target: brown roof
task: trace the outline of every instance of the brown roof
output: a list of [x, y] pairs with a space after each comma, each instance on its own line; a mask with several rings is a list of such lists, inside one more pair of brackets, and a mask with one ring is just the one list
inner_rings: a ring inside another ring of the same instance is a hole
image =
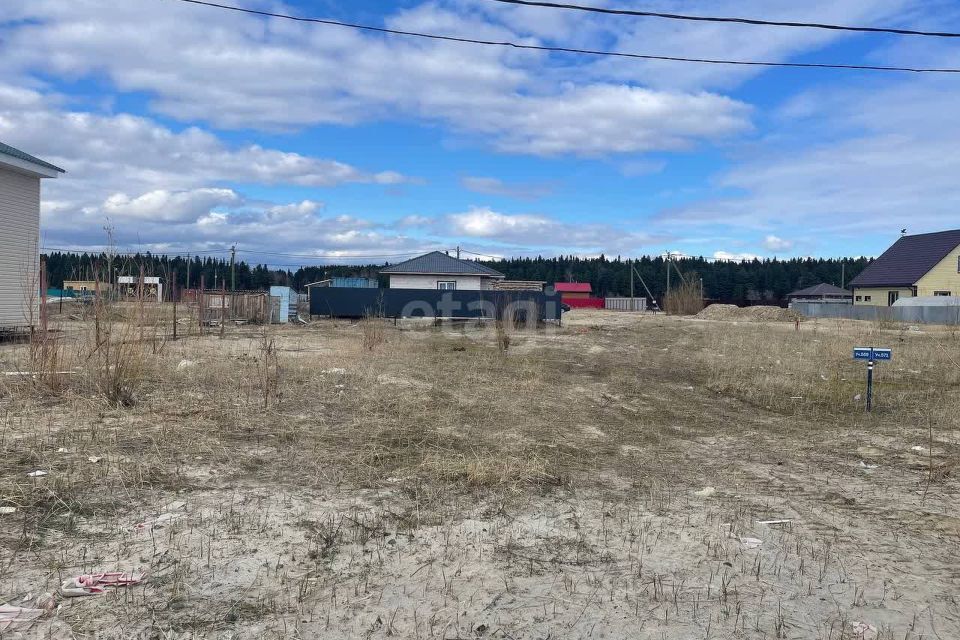
[[911, 287], [960, 244], [960, 229], [947, 231], [907, 236], [902, 237], [848, 284], [852, 287]]

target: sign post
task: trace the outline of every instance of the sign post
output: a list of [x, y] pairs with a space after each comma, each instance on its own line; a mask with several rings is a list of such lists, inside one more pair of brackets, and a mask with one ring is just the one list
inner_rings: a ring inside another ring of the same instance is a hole
[[888, 361], [892, 359], [892, 350], [888, 348], [864, 347], [856, 347], [852, 350], [854, 359], [863, 360], [867, 360], [867, 379], [866, 402], [866, 411], [872, 411], [873, 381], [873, 371], [876, 360], [884, 360]]

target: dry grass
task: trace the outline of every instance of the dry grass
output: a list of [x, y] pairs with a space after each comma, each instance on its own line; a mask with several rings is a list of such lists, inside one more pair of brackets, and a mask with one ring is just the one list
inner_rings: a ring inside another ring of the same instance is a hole
[[[10, 598], [52, 589], [63, 575], [115, 568], [149, 570], [148, 584], [113, 596], [68, 602], [60, 616], [43, 621], [51, 635], [111, 636], [231, 633], [245, 637], [594, 637], [604, 628], [609, 637], [854, 638], [858, 621], [869, 621], [883, 638], [952, 637], [960, 633], [956, 607], [938, 597], [951, 589], [960, 521], [950, 514], [958, 482], [951, 471], [960, 438], [956, 334], [889, 331], [857, 323], [782, 325], [715, 323], [577, 311], [560, 331], [511, 328], [509, 357], [503, 357], [497, 327], [395, 328], [381, 321], [315, 323], [312, 327], [228, 327], [223, 338], [194, 336], [152, 348], [149, 328], [143, 340], [118, 340], [144, 326], [126, 311], [123, 319], [101, 320], [100, 339], [115, 349], [135, 349], [136, 369], [113, 370], [103, 354], [40, 397], [29, 379], [10, 384], [0, 406], [0, 504], [18, 509], [0, 517], [0, 577]], [[858, 343], [894, 346], [895, 360], [878, 367], [877, 413], [867, 420], [853, 398], [862, 382], [862, 364], [849, 362], [849, 348]], [[71, 368], [97, 338], [92, 320], [64, 321], [63, 354]], [[181, 515], [172, 525], [135, 535], [129, 526], [167, 511]], [[136, 402], [120, 403], [98, 376], [120, 377]], [[377, 322], [386, 348], [368, 348], [366, 322]], [[0, 350], [1, 358], [27, 358], [28, 344]], [[745, 549], [739, 536], [763, 538], [762, 549]], [[789, 517], [786, 527], [759, 526], [757, 520]], [[904, 558], [923, 564], [923, 570], [903, 568]], [[36, 468], [49, 472], [43, 479], [26, 476]]]
[[664, 299], [664, 311], [671, 315], [695, 315], [703, 309], [702, 289], [699, 277], [696, 273], [690, 273], [685, 275], [683, 280], [676, 285]]

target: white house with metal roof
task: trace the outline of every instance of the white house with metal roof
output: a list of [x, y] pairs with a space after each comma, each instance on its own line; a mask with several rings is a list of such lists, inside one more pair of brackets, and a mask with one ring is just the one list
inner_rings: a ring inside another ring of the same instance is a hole
[[55, 178], [65, 170], [0, 142], [0, 237], [0, 328], [23, 327], [37, 323], [40, 284], [39, 273], [40, 181], [46, 178]]
[[505, 275], [491, 268], [474, 261], [458, 259], [438, 250], [382, 269], [379, 272], [389, 276], [389, 287], [405, 289], [460, 290], [484, 290], [494, 288], [494, 282], [505, 279]]

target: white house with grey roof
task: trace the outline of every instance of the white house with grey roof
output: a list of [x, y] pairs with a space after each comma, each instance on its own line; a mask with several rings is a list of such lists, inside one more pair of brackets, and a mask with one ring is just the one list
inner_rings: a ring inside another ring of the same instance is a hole
[[65, 170], [8, 145], [0, 143], [0, 319], [0, 328], [27, 327], [38, 322], [39, 283], [40, 181], [46, 178], [55, 178]]
[[447, 290], [484, 290], [494, 288], [494, 282], [505, 279], [505, 275], [491, 268], [474, 261], [459, 259], [439, 251], [434, 251], [382, 269], [380, 273], [389, 276], [389, 288]]

